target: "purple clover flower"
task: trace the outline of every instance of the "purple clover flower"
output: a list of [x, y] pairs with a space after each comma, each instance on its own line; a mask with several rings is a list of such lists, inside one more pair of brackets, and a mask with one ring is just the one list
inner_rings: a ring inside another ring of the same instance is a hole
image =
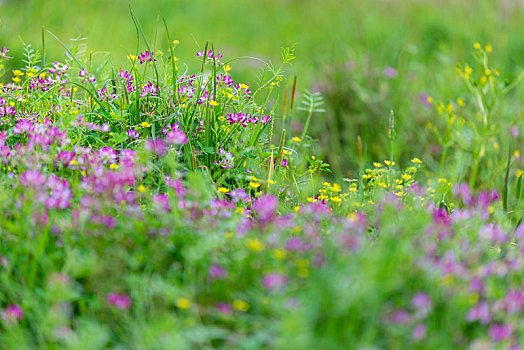
[[108, 303], [109, 303], [113, 306], [121, 310], [125, 310], [129, 308], [130, 307], [132, 303], [130, 298], [128, 295], [115, 293], [114, 292], [109, 294], [108, 293], [107, 299]]
[[2, 310], [1, 315], [3, 322], [8, 323], [17, 323], [19, 319], [20, 320], [24, 318], [24, 313], [22, 309], [19, 305], [15, 304], [11, 304]]
[[136, 139], [140, 138], [141, 135], [136, 130], [132, 129], [126, 132], [127, 136], [133, 139]]

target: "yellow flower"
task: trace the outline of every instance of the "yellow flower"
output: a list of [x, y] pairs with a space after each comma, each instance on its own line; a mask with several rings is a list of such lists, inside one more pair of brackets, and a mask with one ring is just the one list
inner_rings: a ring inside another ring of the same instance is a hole
[[258, 252], [264, 250], [265, 246], [264, 245], [260, 240], [256, 239], [249, 239], [246, 244], [249, 249], [253, 251]]
[[389, 165], [393, 166], [396, 165], [396, 162], [392, 161], [394, 162], [388, 161], [390, 160], [385, 160], [384, 162], [387, 166], [391, 166]]
[[301, 140], [299, 137], [294, 137], [291, 139], [294, 143], [295, 142], [299, 143]]
[[145, 188], [142, 184], [138, 186], [137, 190], [140, 192], [145, 192], [146, 189]]
[[114, 163], [113, 162], [110, 166], [110, 169], [114, 170], [118, 169], [118, 165]]
[[22, 76], [25, 74], [19, 70], [13, 70], [13, 74], [18, 77], [18, 76]]
[[403, 174], [402, 177], [405, 181], [406, 179], [406, 181], [411, 179], [412, 177], [411, 175], [407, 174]]
[[480, 50], [481, 48], [481, 47], [480, 43], [476, 42], [477, 43], [474, 43], [473, 47], [475, 48], [473, 49]]
[[378, 168], [379, 167], [383, 166], [382, 165], [382, 164], [378, 162], [374, 162], [373, 165]]
[[416, 157], [412, 159], [411, 162], [416, 164], [420, 164], [423, 162], [418, 158]]
[[457, 102], [459, 106], [464, 106], [465, 104], [463, 100], [464, 99], [458, 98]]
[[137, 59], [137, 56], [136, 56], [132, 54], [128, 54], [127, 57], [128, 60], [133, 61]]
[[210, 100], [209, 104], [213, 107], [215, 107], [219, 105], [219, 103], [213, 100]]
[[230, 190], [224, 187], [219, 187], [218, 189], [218, 193], [219, 192], [223, 194], [228, 193]]
[[286, 250], [281, 248], [278, 248], [273, 251], [273, 257], [278, 260], [282, 260], [286, 258], [287, 254], [287, 252]]
[[223, 68], [226, 73], [230, 71], [231, 69], [232, 68], [228, 65], [225, 65]]
[[173, 43], [174, 45], [178, 45], [180, 43], [179, 40], [174, 40]]
[[492, 46], [488, 44], [488, 45], [485, 46], [485, 48], [486, 52], [491, 53], [493, 51]]
[[151, 124], [147, 122], [143, 122], [139, 125], [142, 127], [147, 128], [151, 127]]
[[182, 298], [177, 298], [176, 303], [176, 305], [178, 308], [186, 310], [190, 308], [192, 303], [191, 302], [189, 299], [181, 297]]
[[249, 186], [253, 188], [254, 189], [258, 189], [256, 188], [260, 187], [261, 184], [259, 182], [251, 181], [249, 184]]
[[245, 311], [249, 310], [249, 304], [244, 301], [240, 300], [234, 300], [232, 304], [233, 308], [236, 310], [241, 311]]

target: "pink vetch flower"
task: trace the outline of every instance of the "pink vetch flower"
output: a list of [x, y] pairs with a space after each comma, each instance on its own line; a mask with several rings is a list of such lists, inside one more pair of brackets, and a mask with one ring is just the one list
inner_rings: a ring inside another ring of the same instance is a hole
[[274, 290], [279, 289], [283, 287], [287, 284], [288, 280], [288, 276], [278, 273], [272, 273], [265, 275], [262, 282], [263, 286], [267, 289]]
[[174, 130], [167, 133], [166, 138], [167, 142], [174, 145], [182, 145], [187, 143], [187, 136], [180, 130]]
[[433, 304], [430, 297], [427, 294], [419, 292], [412, 298], [411, 302], [415, 309], [417, 309], [417, 316], [424, 317], [426, 316], [432, 307]]
[[278, 200], [275, 196], [269, 195], [261, 195], [255, 202], [252, 206], [253, 211], [257, 213], [258, 223], [263, 227], [264, 227], [276, 218], [276, 210], [278, 206]]
[[384, 75], [388, 78], [392, 79], [397, 77], [398, 75], [397, 70], [394, 68], [390, 66], [388, 66], [384, 68]]
[[426, 325], [424, 324], [420, 324], [415, 327], [412, 333], [412, 339], [417, 340], [423, 339], [426, 335]]
[[233, 308], [232, 307], [229, 303], [224, 302], [220, 302], [215, 304], [215, 309], [220, 313], [225, 315], [229, 315], [233, 312]]
[[491, 320], [491, 313], [489, 309], [489, 305], [486, 302], [482, 302], [471, 309], [468, 313], [467, 318], [466, 316], [467, 321], [471, 322], [478, 321], [482, 324], [488, 324]]
[[22, 309], [19, 305], [15, 304], [11, 304], [2, 310], [1, 315], [2, 320], [6, 323], [17, 323], [19, 319], [20, 320], [24, 318], [24, 313]]
[[129, 308], [132, 304], [131, 300], [129, 296], [125, 294], [120, 294], [116, 293], [112, 292], [114, 293], [109, 293], [107, 296], [107, 301], [113, 306], [121, 310], [125, 310]]
[[213, 264], [209, 269], [208, 274], [209, 276], [212, 280], [223, 279], [227, 276], [227, 272], [226, 271], [223, 267], [218, 264]]
[[136, 139], [140, 138], [140, 134], [135, 130], [133, 129], [126, 131], [127, 136], [133, 139]]
[[508, 324], [493, 324], [489, 329], [488, 333], [492, 340], [499, 342], [504, 340], [510, 336], [512, 332], [512, 327]]

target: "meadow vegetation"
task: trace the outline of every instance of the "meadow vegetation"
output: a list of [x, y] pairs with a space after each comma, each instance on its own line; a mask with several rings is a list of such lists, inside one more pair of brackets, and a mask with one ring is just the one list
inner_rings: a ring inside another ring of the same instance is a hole
[[[524, 291], [522, 273], [524, 266], [523, 120], [524, 40], [518, 31], [524, 15], [520, 5], [479, 1], [473, 5], [453, 1], [383, 2], [373, 11], [368, 3], [325, 0], [321, 11], [315, 1], [238, 2], [227, 0], [217, 3], [156, 1], [160, 16], [148, 14], [151, 8], [137, 1], [130, 10], [121, 2], [68, 2], [79, 14], [80, 24], [60, 12], [61, 2], [0, 3], [2, 26], [0, 38], [0, 349], [188, 349], [192, 348], [255, 349], [371, 349], [520, 349], [524, 339]], [[26, 29], [10, 17], [17, 11], [46, 27]], [[93, 51], [82, 35], [66, 41], [85, 25]], [[125, 10], [127, 16], [105, 17]], [[95, 4], [107, 12], [92, 12]], [[218, 24], [236, 20], [230, 28]], [[18, 41], [14, 32], [28, 37]]]

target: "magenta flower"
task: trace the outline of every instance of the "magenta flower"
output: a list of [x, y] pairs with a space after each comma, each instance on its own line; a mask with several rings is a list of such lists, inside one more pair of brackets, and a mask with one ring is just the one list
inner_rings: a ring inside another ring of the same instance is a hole
[[503, 341], [504, 340], [510, 336], [512, 332], [512, 327], [508, 324], [493, 324], [489, 329], [489, 334], [492, 339], [493, 340], [497, 342]]
[[6, 323], [15, 323], [24, 318], [24, 313], [22, 309], [19, 305], [15, 304], [11, 304], [2, 310], [1, 315], [2, 320]]
[[485, 302], [479, 304], [474, 307], [468, 312], [467, 319], [470, 322], [478, 321], [483, 324], [488, 324], [491, 320], [491, 313], [489, 309], [489, 305]]
[[257, 214], [259, 224], [264, 227], [272, 221], [273, 221], [276, 216], [276, 212], [278, 205], [278, 200], [275, 196], [269, 195], [261, 195], [255, 202], [252, 206], [253, 211]]
[[108, 294], [107, 299], [108, 302], [113, 306], [119, 309], [123, 310], [128, 309], [131, 305], [132, 304], [131, 300], [129, 296], [125, 294], [123, 294], [113, 293], [115, 292]]
[[421, 317], [425, 317], [428, 313], [433, 305], [431, 299], [427, 294], [423, 293], [417, 293], [412, 299], [411, 303], [417, 310], [417, 316]]
[[388, 78], [392, 79], [397, 77], [397, 70], [394, 68], [390, 66], [387, 66], [384, 70], [384, 75]]
[[218, 264], [213, 264], [209, 269], [208, 273], [210, 278], [213, 280], [222, 279], [223, 279], [227, 276], [227, 272], [226, 271], [223, 267]]
[[279, 289], [283, 287], [287, 284], [288, 278], [286, 275], [283, 275], [279, 273], [272, 273], [265, 275], [262, 282], [264, 287], [267, 289], [276, 290], [274, 289]]
[[415, 327], [412, 333], [412, 339], [417, 340], [423, 339], [426, 335], [426, 325], [424, 324], [420, 324]]
[[140, 134], [136, 130], [132, 129], [126, 132], [127, 136], [133, 139], [136, 139], [140, 138]]
[[215, 304], [215, 309], [219, 312], [225, 315], [228, 315], [232, 313], [233, 311], [233, 310], [232, 306], [228, 303], [222, 302], [218, 302], [220, 303]]

